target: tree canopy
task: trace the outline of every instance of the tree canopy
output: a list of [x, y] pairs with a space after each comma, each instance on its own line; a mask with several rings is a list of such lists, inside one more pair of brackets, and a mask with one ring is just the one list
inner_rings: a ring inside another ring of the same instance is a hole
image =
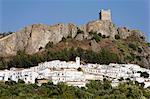
[[59, 83], [56, 85], [55, 85], [51, 82], [40, 85], [42, 86], [38, 86], [35, 84], [29, 84], [19, 83], [15, 83], [12, 81], [7, 82], [6, 84], [1, 82], [0, 85], [0, 98], [40, 98], [48, 99], [49, 98], [70, 99], [96, 99], [94, 98], [103, 99], [133, 99], [150, 98], [150, 89], [148, 88], [145, 89], [140, 86], [136, 85], [135, 85], [132, 83], [122, 83], [117, 87], [112, 88], [110, 81], [106, 80], [102, 81], [97, 80], [95, 81], [93, 80], [86, 84], [86, 87], [80, 87], [82, 88], [71, 86], [66, 85], [68, 84], [63, 83]]
[[44, 53], [45, 54], [42, 54], [38, 55], [40, 54], [29, 55], [24, 52], [26, 51], [18, 51], [16, 56], [14, 56], [11, 60], [6, 62], [7, 61], [2, 60], [3, 66], [1, 66], [0, 65], [1, 69], [6, 68], [16, 67], [17, 68], [28, 68], [33, 66], [37, 66], [38, 64], [39, 63], [47, 61], [57, 60], [55, 59], [66, 61], [74, 61], [77, 55], [78, 56], [82, 59], [80, 60], [82, 60], [88, 63], [95, 63], [104, 64], [115, 63], [119, 63], [121, 62], [118, 55], [114, 53], [107, 50], [108, 49], [103, 49], [98, 52], [94, 52], [89, 50], [84, 50], [80, 48], [68, 48], [70, 49], [65, 49], [58, 51], [49, 51], [49, 50]]

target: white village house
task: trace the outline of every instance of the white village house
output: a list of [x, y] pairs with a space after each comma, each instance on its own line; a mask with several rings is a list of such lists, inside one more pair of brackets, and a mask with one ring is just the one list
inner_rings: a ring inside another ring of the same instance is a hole
[[[12, 80], [18, 82], [19, 79], [23, 80], [26, 83], [35, 83], [36, 81], [36, 79], [45, 79], [51, 81], [55, 84], [59, 83], [60, 82], [64, 82], [70, 85], [82, 87], [84, 87], [86, 83], [90, 80], [103, 80], [103, 78], [107, 78], [112, 81], [113, 86], [117, 86], [118, 82], [119, 83], [118, 79], [123, 78], [123, 79], [127, 79], [128, 78], [132, 80], [137, 81], [140, 83], [144, 83], [145, 84], [145, 88], [150, 86], [150, 76], [149, 77], [147, 78], [141, 77], [139, 71], [142, 72], [146, 72], [150, 75], [150, 69], [141, 68], [140, 66], [133, 64], [114, 64], [112, 63], [108, 65], [93, 64], [89, 63], [82, 65], [84, 64], [80, 64], [80, 58], [78, 57], [76, 57], [76, 61], [71, 61], [69, 62], [57, 60], [49, 61], [50, 62], [39, 63], [38, 66], [32, 67], [27, 69], [21, 68], [12, 68], [9, 70], [1, 70], [0, 73], [0, 81], [5, 81]], [[80, 66], [81, 70], [77, 70]]]

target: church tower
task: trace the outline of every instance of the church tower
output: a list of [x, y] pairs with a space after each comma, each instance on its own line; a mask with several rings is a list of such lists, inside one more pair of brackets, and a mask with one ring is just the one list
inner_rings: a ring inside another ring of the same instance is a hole
[[76, 62], [77, 66], [80, 66], [80, 57], [76, 57]]
[[99, 19], [102, 20], [106, 20], [111, 21], [111, 10], [110, 9], [106, 10], [102, 9], [99, 14]]

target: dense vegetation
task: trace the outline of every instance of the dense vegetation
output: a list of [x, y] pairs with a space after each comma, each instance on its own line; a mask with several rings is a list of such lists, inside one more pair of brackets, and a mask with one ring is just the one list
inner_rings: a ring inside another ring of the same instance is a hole
[[97, 42], [98, 42], [102, 39], [109, 38], [109, 36], [103, 35], [100, 33], [95, 32], [92, 31], [88, 33], [93, 37], [91, 39], [96, 41]]
[[105, 79], [102, 83], [102, 81], [90, 81], [90, 83], [86, 84], [86, 87], [80, 87], [82, 88], [71, 86], [69, 86], [64, 83], [60, 83], [56, 85], [55, 85], [51, 82], [50, 82], [46, 84], [42, 84], [41, 86], [37, 86], [36, 84], [25, 84], [22, 82], [16, 83], [12, 81], [5, 83], [7, 84], [1, 83], [0, 84], [0, 98], [15, 98], [19, 99], [34, 98], [39, 99], [43, 98], [45, 99], [49, 98], [66, 99], [146, 99], [150, 98], [150, 88], [145, 89], [138, 85], [134, 84], [132, 83], [134, 82], [124, 83], [120, 84], [118, 87], [112, 88], [112, 87], [109, 81]]
[[137, 45], [133, 43], [129, 43], [129, 47], [133, 49], [134, 50], [135, 50], [139, 47]]
[[[112, 62], [117, 63], [131, 63], [140, 65], [142, 67], [148, 67], [147, 62], [145, 62], [145, 60], [147, 61], [148, 59], [148, 55], [144, 54], [145, 50], [148, 50], [147, 47], [150, 46], [150, 43], [145, 43], [140, 37], [132, 35], [133, 36], [128, 37], [128, 39], [122, 39], [118, 34], [116, 35], [114, 40], [109, 39], [109, 36], [103, 35], [94, 31], [89, 32], [91, 39], [89, 40], [77, 41], [71, 38], [72, 34], [70, 32], [70, 35], [66, 38], [63, 37], [61, 42], [58, 44], [53, 44], [52, 42], [48, 42], [45, 47], [40, 47], [39, 49], [39, 53], [32, 55], [28, 55], [24, 52], [26, 51], [18, 51], [16, 56], [10, 56], [3, 58], [4, 57], [0, 57], [0, 69], [3, 69], [13, 67], [22, 67], [27, 68], [29, 67], [38, 65], [38, 63], [46, 61], [50, 61], [56, 59], [68, 61], [73, 60], [73, 62], [76, 56], [82, 57], [81, 58], [81, 60], [85, 62], [96, 63], [104, 64], [108, 64]], [[98, 53], [96, 52], [91, 51], [93, 46], [94, 45], [95, 49], [98, 45], [97, 44], [101, 45]], [[77, 29], [77, 34], [82, 34], [85, 32], [78, 28]], [[91, 40], [94, 40], [98, 43], [91, 45]], [[9, 32], [7, 33], [2, 33], [5, 34], [10, 34], [13, 32]], [[83, 49], [87, 49], [88, 50], [83, 50]], [[80, 48], [75, 48], [78, 47]]]
[[2, 59], [2, 63], [1, 61], [2, 66], [1, 69], [6, 68], [16, 67], [23, 68], [21, 67], [26, 68], [28, 68], [32, 66], [36, 66], [41, 62], [54, 60], [56, 59], [68, 61], [73, 60], [75, 60], [76, 55], [77, 56], [81, 57], [82, 60], [86, 62], [94, 63], [107, 64], [114, 62], [115, 62], [119, 63], [120, 61], [117, 55], [117, 54], [111, 52], [105, 49], [103, 49], [99, 52], [98, 53], [91, 51], [84, 50], [80, 48], [74, 49], [76, 48], [72, 48], [68, 49], [64, 49], [60, 51], [51, 51], [47, 50], [44, 54], [40, 55], [37, 54], [33, 55], [29, 55], [24, 52], [26, 51], [18, 51], [16, 56], [13, 57], [10, 61], [6, 62], [6, 61]]

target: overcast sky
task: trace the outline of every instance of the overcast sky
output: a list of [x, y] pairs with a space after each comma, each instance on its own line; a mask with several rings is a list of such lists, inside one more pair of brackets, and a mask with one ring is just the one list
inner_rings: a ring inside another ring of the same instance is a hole
[[112, 15], [112, 21], [118, 26], [125, 26], [129, 28], [136, 29], [138, 29], [145, 33], [145, 34], [149, 41], [150, 41], [150, 18], [149, 20], [150, 14], [150, 10], [149, 12], [150, 6], [150, 0], [0, 0], [0, 32], [15, 31], [19, 30], [24, 27], [31, 24], [40, 23], [51, 25], [54, 24], [61, 22], [66, 23], [74, 23], [78, 25], [84, 24], [88, 22], [88, 21], [95, 20], [99, 18], [99, 13], [100, 9], [111, 9]]

